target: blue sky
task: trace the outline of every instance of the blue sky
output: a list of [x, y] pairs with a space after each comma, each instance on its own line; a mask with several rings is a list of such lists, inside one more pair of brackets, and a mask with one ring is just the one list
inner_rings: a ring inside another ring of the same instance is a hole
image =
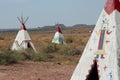
[[98, 18], [101, 12], [106, 1], [107, 0], [0, 0], [0, 29], [6, 29], [11, 28], [9, 29], [15, 28], [19, 28], [20, 26], [20, 24], [18, 20], [17, 21], [17, 16], [21, 16], [23, 14], [24, 17], [30, 16], [30, 17], [26, 24], [27, 28], [33, 28], [40, 27], [48, 25], [53, 25], [58, 22], [59, 23], [66, 24], [64, 25], [69, 26], [77, 24], [96, 24]]

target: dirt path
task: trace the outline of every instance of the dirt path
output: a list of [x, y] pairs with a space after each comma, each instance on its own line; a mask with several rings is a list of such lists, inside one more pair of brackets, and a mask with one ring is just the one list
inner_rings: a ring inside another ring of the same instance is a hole
[[23, 64], [18, 64], [7, 66], [0, 66], [0, 80], [70, 80], [70, 78], [76, 65], [69, 65], [57, 64], [49, 62], [26, 62]]

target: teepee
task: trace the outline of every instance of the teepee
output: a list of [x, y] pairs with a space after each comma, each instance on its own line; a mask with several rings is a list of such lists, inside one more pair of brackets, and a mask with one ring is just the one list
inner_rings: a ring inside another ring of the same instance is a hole
[[89, 40], [82, 55], [80, 60], [70, 80], [120, 80], [120, 4], [119, 0], [107, 0], [106, 4], [99, 18], [97, 23]]
[[61, 44], [65, 44], [65, 40], [63, 35], [59, 24], [57, 24], [57, 28], [56, 32], [52, 41], [52, 43]]
[[21, 18], [17, 17], [21, 24], [21, 27], [18, 33], [12, 46], [12, 50], [21, 50], [29, 48], [33, 49], [35, 52], [36, 50], [34, 46], [28, 33], [26, 28], [25, 24], [28, 19], [28, 16], [25, 20], [22, 16]]

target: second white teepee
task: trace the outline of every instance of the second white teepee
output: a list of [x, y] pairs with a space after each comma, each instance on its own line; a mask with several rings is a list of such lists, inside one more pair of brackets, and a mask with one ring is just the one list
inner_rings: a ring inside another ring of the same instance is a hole
[[57, 28], [56, 32], [52, 41], [52, 43], [61, 44], [65, 44], [65, 40], [63, 35], [59, 24], [57, 24]]

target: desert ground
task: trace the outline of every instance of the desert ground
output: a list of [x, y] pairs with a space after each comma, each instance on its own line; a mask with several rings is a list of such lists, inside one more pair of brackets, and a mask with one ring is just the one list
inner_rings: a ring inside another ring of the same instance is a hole
[[70, 78], [74, 69], [75, 65], [64, 65], [60, 64], [62, 65], [51, 63], [53, 62], [26, 62], [22, 64], [16, 64], [8, 66], [1, 65], [0, 68], [0, 80], [70, 80]]
[[[39, 54], [43, 56], [45, 53], [45, 57], [42, 57], [42, 60], [33, 60], [29, 59], [21, 61], [17, 63], [11, 64], [0, 64], [0, 80], [70, 80], [72, 74], [78, 62], [86, 44], [88, 40], [91, 33], [89, 31], [93, 30], [93, 28], [75, 28], [71, 29], [67, 29], [63, 30], [62, 31], [67, 43], [64, 49], [64, 45], [62, 45], [58, 46], [59, 50], [57, 51], [50, 52], [48, 49], [46, 53], [46, 46], [52, 45], [51, 44], [52, 38], [53, 38], [56, 31], [54, 30], [36, 31], [28, 31], [34, 45], [37, 51], [37, 54]], [[11, 47], [17, 34], [17, 32], [0, 32], [0, 54], [4, 54], [6, 53], [6, 49]], [[79, 51], [79, 54], [76, 54], [78, 53]], [[76, 52], [77, 50], [77, 53]], [[64, 53], [65, 52], [67, 53]]]

